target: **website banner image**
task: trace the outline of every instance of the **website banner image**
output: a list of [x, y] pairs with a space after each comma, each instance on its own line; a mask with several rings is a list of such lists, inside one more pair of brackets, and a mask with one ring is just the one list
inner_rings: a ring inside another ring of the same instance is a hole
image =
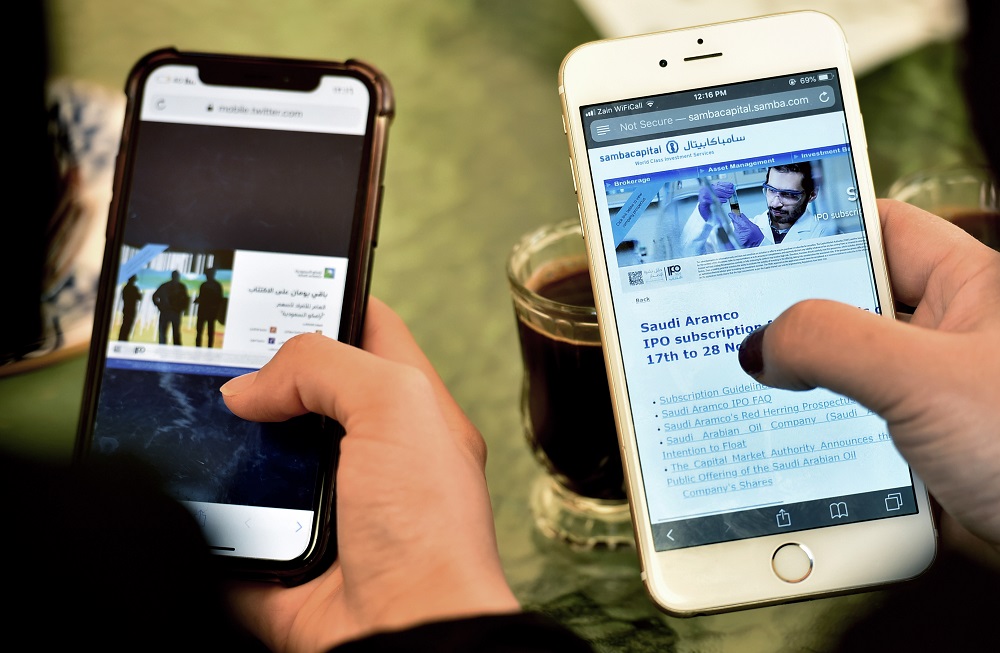
[[211, 252], [178, 252], [165, 245], [147, 245], [141, 248], [123, 247], [118, 294], [108, 346], [108, 367], [118, 367], [211, 373], [259, 368], [267, 362], [286, 340], [300, 333], [315, 332], [338, 337], [347, 268], [347, 258], [238, 250], [215, 250]]

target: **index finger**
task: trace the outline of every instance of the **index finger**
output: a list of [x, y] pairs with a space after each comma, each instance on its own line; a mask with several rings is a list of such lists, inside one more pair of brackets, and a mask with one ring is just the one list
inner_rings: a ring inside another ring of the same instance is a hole
[[223, 385], [220, 390], [228, 407], [239, 416], [255, 421], [281, 421], [309, 412], [322, 414], [340, 421], [347, 429], [350, 416], [381, 408], [379, 404], [387, 402], [385, 389], [427, 384], [424, 374], [411, 366], [394, 362], [319, 334], [305, 333], [289, 339], [268, 363], [259, 370], [236, 378]]
[[318, 334], [301, 334], [287, 341], [261, 370], [233, 379], [221, 388], [225, 403], [237, 415], [253, 421], [282, 421], [307, 412], [319, 413], [334, 418], [349, 430], [358, 422], [375, 418], [398, 421], [402, 432], [422, 419], [430, 423], [442, 419], [447, 427], [480, 460], [485, 459], [485, 447], [475, 428], [457, 404], [399, 316], [378, 299], [370, 298], [363, 338], [365, 351]]

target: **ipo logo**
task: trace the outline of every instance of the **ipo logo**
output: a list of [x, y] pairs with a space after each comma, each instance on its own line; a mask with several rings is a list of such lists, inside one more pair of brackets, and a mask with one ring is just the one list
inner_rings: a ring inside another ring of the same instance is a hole
[[679, 146], [676, 141], [671, 140], [666, 143], [666, 149], [668, 153], [673, 154], [677, 154], [679, 151]]
[[682, 266], [678, 264], [675, 264], [666, 266], [666, 270], [667, 276], [668, 281], [678, 280], [683, 278]]

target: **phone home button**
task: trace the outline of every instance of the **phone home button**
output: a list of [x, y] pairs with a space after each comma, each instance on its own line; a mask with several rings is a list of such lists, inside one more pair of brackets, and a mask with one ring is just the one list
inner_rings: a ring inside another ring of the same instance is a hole
[[813, 568], [813, 561], [811, 553], [804, 546], [794, 543], [789, 543], [778, 548], [772, 556], [772, 568], [777, 576], [785, 582], [796, 583], [805, 580], [810, 574]]

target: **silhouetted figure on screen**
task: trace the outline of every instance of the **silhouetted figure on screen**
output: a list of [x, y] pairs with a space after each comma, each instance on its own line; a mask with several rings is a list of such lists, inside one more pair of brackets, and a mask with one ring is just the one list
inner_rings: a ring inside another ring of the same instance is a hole
[[127, 341], [131, 333], [137, 314], [139, 304], [142, 299], [142, 293], [136, 285], [137, 279], [137, 275], [132, 275], [123, 288], [121, 294], [123, 305], [123, 319], [118, 338], [119, 341]]
[[170, 280], [160, 285], [153, 295], [153, 302], [160, 311], [159, 322], [159, 344], [166, 344], [167, 327], [172, 329], [173, 345], [182, 345], [180, 331], [181, 315], [187, 310], [189, 298], [186, 288], [180, 280], [180, 275], [178, 271], [173, 271]]
[[200, 348], [203, 328], [207, 326], [207, 346], [211, 349], [214, 345], [214, 341], [216, 324], [223, 301], [223, 290], [221, 285], [215, 278], [216, 271], [212, 268], [205, 270], [207, 280], [201, 284], [198, 296], [194, 301], [198, 306], [197, 313], [195, 346]]

